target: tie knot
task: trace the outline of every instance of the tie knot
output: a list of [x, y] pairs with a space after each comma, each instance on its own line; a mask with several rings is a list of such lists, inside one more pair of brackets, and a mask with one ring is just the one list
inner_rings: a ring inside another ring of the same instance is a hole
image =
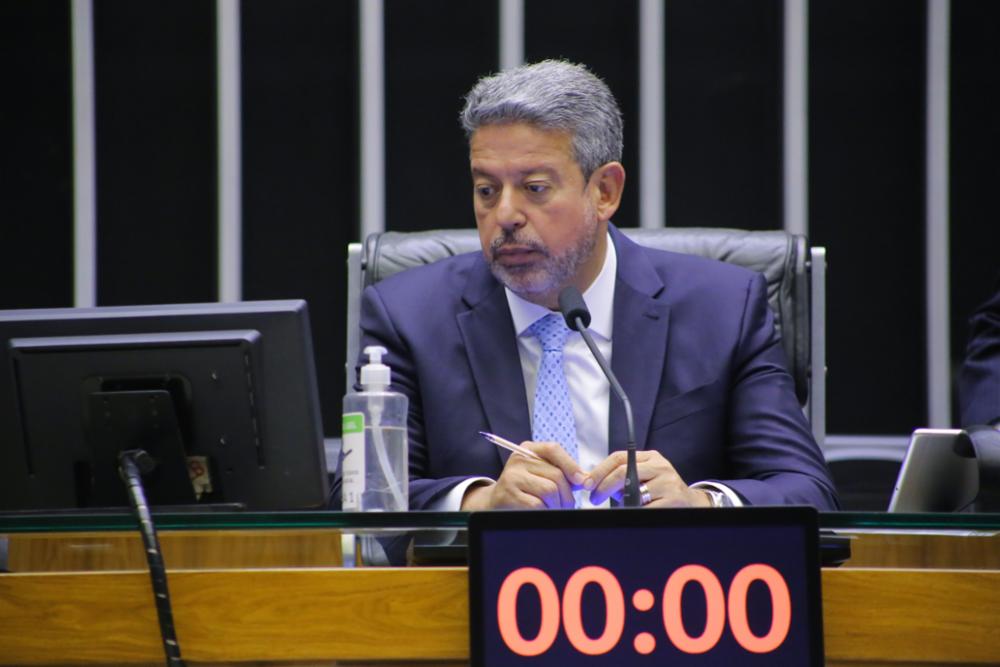
[[562, 351], [570, 331], [561, 315], [551, 313], [537, 320], [526, 331], [531, 335], [539, 339], [544, 351]]

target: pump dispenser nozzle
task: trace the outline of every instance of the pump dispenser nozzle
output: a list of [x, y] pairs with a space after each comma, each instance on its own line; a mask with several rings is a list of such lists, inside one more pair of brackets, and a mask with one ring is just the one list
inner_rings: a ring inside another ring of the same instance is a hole
[[389, 367], [382, 363], [382, 357], [387, 354], [386, 348], [379, 346], [368, 346], [364, 348], [364, 354], [368, 355], [369, 363], [365, 365], [361, 368], [360, 380], [361, 385], [368, 391], [377, 391], [383, 389], [389, 385], [391, 380], [391, 371]]

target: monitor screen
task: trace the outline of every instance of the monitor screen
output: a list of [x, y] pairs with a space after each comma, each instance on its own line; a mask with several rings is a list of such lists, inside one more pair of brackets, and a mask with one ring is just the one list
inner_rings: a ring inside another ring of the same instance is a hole
[[128, 505], [126, 490], [117, 473], [119, 451], [138, 448], [148, 452], [157, 465], [143, 480], [150, 505], [186, 507], [236, 505], [252, 510], [299, 509], [322, 506], [326, 502], [327, 480], [317, 388], [307, 308], [304, 301], [255, 302], [0, 311], [0, 511], [115, 507]]

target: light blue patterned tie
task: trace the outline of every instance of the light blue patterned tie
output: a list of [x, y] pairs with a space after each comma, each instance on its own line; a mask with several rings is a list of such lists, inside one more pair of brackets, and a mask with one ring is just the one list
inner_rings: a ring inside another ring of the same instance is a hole
[[557, 441], [579, 463], [579, 456], [572, 405], [563, 367], [563, 349], [570, 330], [560, 315], [549, 314], [533, 323], [527, 330], [529, 334], [539, 339], [542, 347], [542, 356], [537, 375], [533, 411], [532, 440], [537, 441]]

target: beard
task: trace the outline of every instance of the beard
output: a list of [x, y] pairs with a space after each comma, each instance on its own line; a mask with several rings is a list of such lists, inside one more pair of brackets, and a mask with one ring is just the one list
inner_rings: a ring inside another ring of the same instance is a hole
[[[537, 301], [538, 297], [556, 293], [574, 280], [582, 266], [589, 260], [597, 244], [600, 232], [600, 225], [595, 211], [589, 205], [584, 213], [585, 223], [583, 232], [574, 244], [561, 253], [555, 254], [538, 239], [524, 230], [506, 230], [490, 243], [490, 270], [497, 279], [514, 293], [529, 301]], [[497, 253], [508, 244], [529, 249], [539, 254], [540, 260], [526, 265], [506, 266], [497, 261]]]

